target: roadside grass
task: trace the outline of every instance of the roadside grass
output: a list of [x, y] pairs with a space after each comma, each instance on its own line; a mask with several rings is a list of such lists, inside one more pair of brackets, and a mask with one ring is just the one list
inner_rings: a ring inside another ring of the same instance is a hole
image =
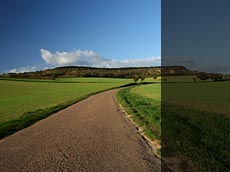
[[128, 84], [132, 83], [131, 79], [92, 78], [83, 79], [79, 78], [74, 79], [59, 79], [59, 81], [43, 81], [39, 82], [39, 80], [16, 80], [18, 81], [10, 80], [0, 80], [0, 89], [1, 93], [0, 106], [0, 138], [4, 137], [15, 132], [32, 124], [39, 120], [48, 116], [55, 112], [65, 108], [89, 96], [109, 89], [121, 87]]
[[[122, 90], [117, 95], [118, 99], [128, 114], [132, 114], [132, 118], [138, 125], [148, 129], [153, 126], [161, 131], [160, 135], [161, 143], [161, 149], [158, 153], [166, 162], [166, 164], [173, 164], [175, 169], [182, 172], [188, 171], [217, 172], [228, 171], [230, 168], [230, 139], [229, 135], [230, 131], [229, 105], [230, 99], [229, 81], [224, 82], [174, 83], [165, 83], [161, 84], [161, 90], [157, 88], [157, 84], [143, 85]], [[146, 133], [152, 140], [160, 138], [158, 134], [156, 138], [155, 130], [147, 130]], [[160, 121], [160, 127], [155, 121], [155, 116], [160, 111]], [[148, 109], [155, 109], [158, 105], [162, 107], [157, 111], [152, 111]], [[162, 101], [157, 104], [157, 100]], [[147, 126], [145, 123], [147, 120]]]
[[[141, 85], [136, 87], [130, 88], [126, 88], [119, 91], [117, 95], [117, 99], [128, 114], [131, 115], [131, 119], [140, 127], [143, 128], [143, 131], [146, 136], [152, 140], [159, 141], [161, 136], [161, 117], [160, 119], [161, 111], [161, 105], [160, 98], [158, 95], [154, 100], [154, 96], [145, 96], [146, 92], [150, 91], [150, 93], [156, 91], [160, 91], [160, 84], [158, 83], [159, 84], [155, 84]], [[156, 150], [159, 155], [161, 155], [160, 154], [159, 150]], [[146, 89], [142, 89], [143, 86]], [[136, 90], [139, 93], [135, 93]]]

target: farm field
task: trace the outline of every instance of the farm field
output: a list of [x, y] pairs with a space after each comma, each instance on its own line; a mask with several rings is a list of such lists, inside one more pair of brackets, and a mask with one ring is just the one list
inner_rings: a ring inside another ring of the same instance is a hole
[[211, 82], [189, 83], [171, 83], [173, 84], [163, 83], [162, 85], [162, 89], [163, 91], [161, 96], [163, 101], [168, 103], [175, 104], [198, 109], [210, 112], [212, 112], [220, 114], [220, 113], [224, 114], [228, 116], [230, 115], [230, 108], [229, 104], [230, 100], [230, 84], [229, 80], [224, 82]]
[[[62, 78], [64, 79], [50, 80], [32, 80], [20, 79], [15, 81], [11, 79], [9, 80], [0, 80], [0, 89], [1, 93], [0, 106], [0, 122], [1, 126], [0, 131], [4, 133], [5, 131], [11, 133], [10, 127], [14, 125], [13, 130], [18, 130], [16, 127], [23, 128], [29, 124], [34, 122], [39, 119], [44, 117], [48, 114], [52, 113], [82, 99], [93, 93], [132, 83], [132, 79], [123, 79], [101, 78]], [[22, 123], [28, 120], [33, 120], [25, 124]], [[19, 124], [24, 126], [18, 126]]]
[[[224, 82], [202, 82], [174, 83], [165, 83], [161, 84], [162, 96], [159, 88], [156, 88], [157, 84], [143, 85], [120, 91], [119, 95], [122, 95], [122, 99], [121, 103], [129, 114], [138, 114], [137, 116], [133, 115], [133, 119], [138, 118], [136, 121], [140, 126], [148, 128], [146, 135], [154, 140], [159, 139], [155, 134], [157, 128], [161, 133], [161, 142], [162, 147], [161, 152], [161, 156], [167, 160], [165, 161], [172, 165], [176, 161], [180, 163], [175, 165], [171, 168], [181, 171], [186, 171], [186, 168], [191, 168], [191, 171], [225, 171], [230, 168], [229, 163], [230, 156], [229, 147], [230, 140], [228, 136], [230, 132], [229, 103], [230, 102], [229, 95], [229, 91], [230, 81], [226, 81]], [[150, 111], [147, 109], [155, 109], [160, 105], [155, 103], [160, 100], [161, 96], [161, 109], [157, 111]], [[158, 128], [157, 120], [159, 119], [154, 117], [161, 112], [160, 120], [161, 124]], [[145, 122], [142, 121], [150, 121], [151, 125], [145, 126]], [[154, 131], [150, 129], [154, 127]], [[148, 119], [150, 117], [152, 121]]]

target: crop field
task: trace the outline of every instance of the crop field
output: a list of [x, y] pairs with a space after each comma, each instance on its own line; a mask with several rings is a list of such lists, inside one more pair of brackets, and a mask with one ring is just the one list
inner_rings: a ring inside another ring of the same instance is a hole
[[[64, 79], [50, 80], [27, 80], [23, 79], [15, 80], [0, 80], [0, 89], [1, 93], [0, 106], [0, 135], [6, 135], [14, 132], [14, 131], [29, 125], [29, 123], [32, 123], [44, 117], [48, 114], [52, 113], [70, 105], [84, 98], [93, 93], [112, 88], [117, 87], [128, 84], [134, 81], [130, 79], [123, 79], [101, 78], [62, 78]], [[26, 124], [23, 123], [27, 120]], [[15, 126], [12, 128], [10, 127]]]
[[[156, 134], [156, 130], [161, 131], [161, 156], [168, 159], [168, 164], [174, 164], [171, 162], [180, 162], [172, 168], [182, 171], [186, 171], [188, 167], [195, 171], [227, 171], [230, 167], [230, 151], [229, 147], [230, 140], [229, 136], [230, 130], [230, 120], [229, 115], [230, 109], [229, 105], [230, 99], [230, 81], [225, 81], [223, 82], [193, 82], [181, 83], [177, 82], [161, 84], [161, 90], [159, 84], [142, 85], [128, 89], [123, 90], [119, 92], [120, 101], [121, 103], [129, 114], [134, 114], [132, 118], [137, 118], [137, 123], [146, 128], [146, 135], [154, 140], [159, 138]], [[159, 109], [160, 103], [155, 103], [161, 99], [161, 109]], [[159, 112], [161, 113], [160, 120], [156, 116], [158, 117]], [[161, 122], [159, 127], [159, 121]]]

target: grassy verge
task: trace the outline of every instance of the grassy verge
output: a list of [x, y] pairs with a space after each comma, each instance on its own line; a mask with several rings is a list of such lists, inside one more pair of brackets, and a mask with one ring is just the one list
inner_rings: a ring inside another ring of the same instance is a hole
[[[230, 117], [224, 113], [217, 113], [211, 107], [208, 112], [203, 109], [197, 108], [196, 104], [202, 103], [206, 105], [208, 103], [203, 96], [205, 94], [211, 98], [209, 100], [217, 101], [221, 97], [216, 97], [216, 94], [209, 94], [214, 93], [213, 90], [220, 87], [219, 83], [209, 83], [208, 88], [199, 87], [198, 90], [197, 84], [191, 83], [194, 85], [187, 85], [179, 87], [177, 85], [176, 89], [181, 91], [177, 94], [181, 94], [181, 101], [172, 101], [177, 104], [173, 104], [170, 101], [166, 103], [164, 102], [159, 103], [160, 90], [155, 87], [149, 85], [123, 89], [118, 93], [117, 98], [127, 113], [132, 115], [133, 121], [139, 126], [143, 127], [146, 135], [153, 140], [157, 139], [161, 140], [161, 157], [172, 170], [183, 172], [199, 171], [204, 172], [217, 172], [228, 171], [230, 168], [230, 139], [229, 135], [230, 131]], [[195, 105], [187, 106], [182, 103], [187, 102], [194, 99], [197, 100]], [[171, 92], [172, 93], [166, 95], [176, 99], [177, 92]], [[223, 111], [227, 112], [228, 110], [225, 103], [222, 104]], [[183, 87], [188, 87], [194, 89], [183, 89]], [[223, 88], [226, 83], [220, 83]], [[225, 89], [221, 90], [215, 91], [219, 93]], [[208, 106], [212, 106], [212, 101]], [[164, 96], [162, 100], [166, 100]]]
[[[127, 89], [120, 90], [117, 95], [117, 99], [128, 114], [131, 115], [131, 119], [140, 127], [142, 128], [145, 135], [152, 140], [156, 141], [157, 143], [160, 139], [161, 135], [161, 117], [160, 119], [161, 109], [160, 102], [159, 100], [155, 100], [151, 98], [146, 97], [139, 94], [135, 94], [130, 91], [134, 88], [125, 88]], [[160, 153], [159, 149], [156, 149], [156, 154], [157, 152], [159, 156], [161, 154]]]

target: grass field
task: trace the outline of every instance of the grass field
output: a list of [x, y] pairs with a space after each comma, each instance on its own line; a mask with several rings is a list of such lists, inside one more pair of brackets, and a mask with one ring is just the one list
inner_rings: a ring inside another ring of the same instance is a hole
[[[93, 93], [112, 88], [121, 86], [133, 82], [131, 79], [123, 79], [101, 78], [62, 78], [64, 79], [50, 80], [25, 80], [20, 79], [15, 81], [16, 80], [0, 80], [0, 89], [1, 93], [0, 106], [0, 135], [4, 136], [24, 127], [48, 115], [84, 98]], [[24, 124], [25, 120], [27, 122]]]
[[184, 83], [162, 84], [162, 89], [164, 90], [162, 93], [162, 97], [163, 101], [166, 101], [172, 104], [182, 105], [187, 107], [194, 108], [206, 111], [217, 113], [222, 113], [228, 115], [230, 115], [230, 108], [229, 104], [230, 100], [230, 84], [229, 80], [224, 82], [213, 82], [191, 83]]
[[[183, 155], [196, 162], [193, 164], [198, 164], [200, 168], [196, 171], [213, 171], [218, 172], [230, 170], [230, 139], [228, 136], [230, 132], [230, 109], [229, 105], [230, 99], [230, 84], [229, 80], [224, 82], [213, 82], [179, 83], [166, 83], [162, 84], [162, 119], [162, 143], [164, 146], [162, 150], [163, 156], [169, 156], [173, 157], [180, 156], [179, 154]], [[188, 165], [184, 165], [185, 168]]]
[[142, 85], [138, 87], [135, 87], [131, 89], [131, 93], [140, 95], [141, 96], [149, 98], [153, 100], [159, 101], [160, 103], [161, 99], [161, 85], [160, 83], [156, 83], [154, 84]]
[[[161, 84], [162, 95], [160, 93], [160, 88], [155, 87], [160, 84], [142, 85], [120, 91], [119, 95], [121, 103], [124, 106], [128, 113], [137, 114], [132, 117], [137, 119], [137, 123], [141, 126], [145, 125], [143, 121], [146, 121], [151, 124], [146, 126], [147, 129], [152, 127], [161, 131], [161, 139], [162, 144], [161, 155], [163, 158], [170, 157], [169, 163], [179, 162], [175, 168], [179, 168], [179, 171], [192, 171], [227, 171], [230, 167], [230, 139], [229, 135], [230, 131], [229, 105], [230, 99], [230, 89], [230, 84], [229, 80], [224, 82], [209, 82], [167, 83]], [[157, 130], [148, 130], [147, 135], [153, 139], [157, 139], [155, 132]], [[160, 120], [161, 124], [159, 127], [155, 116], [159, 114], [161, 112]], [[155, 109], [160, 105], [155, 103], [161, 99], [161, 110], [155, 111]], [[153, 121], [149, 120], [150, 117]], [[192, 160], [192, 165], [190, 160]]]

